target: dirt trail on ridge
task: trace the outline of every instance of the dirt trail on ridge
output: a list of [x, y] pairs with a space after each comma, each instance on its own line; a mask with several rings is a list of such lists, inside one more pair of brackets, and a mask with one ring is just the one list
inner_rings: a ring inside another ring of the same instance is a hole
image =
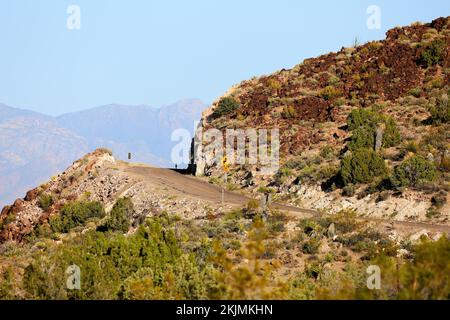
[[[157, 168], [139, 164], [125, 164], [123, 170], [136, 178], [152, 185], [168, 191], [172, 194], [179, 196], [186, 197], [208, 202], [214, 205], [222, 205], [222, 191], [220, 187], [206, 182], [195, 177], [181, 174], [169, 169]], [[385, 226], [390, 226], [404, 232], [412, 232], [424, 229], [435, 232], [442, 232], [450, 235], [450, 226], [432, 224], [421, 222], [397, 221], [365, 217], [360, 219], [373, 222]], [[315, 210], [300, 208], [282, 204], [276, 203], [271, 206], [277, 209], [289, 212], [290, 214], [299, 218], [303, 218], [315, 216], [324, 214]], [[238, 193], [224, 190], [224, 201], [226, 205], [237, 206], [243, 207], [251, 198]]]

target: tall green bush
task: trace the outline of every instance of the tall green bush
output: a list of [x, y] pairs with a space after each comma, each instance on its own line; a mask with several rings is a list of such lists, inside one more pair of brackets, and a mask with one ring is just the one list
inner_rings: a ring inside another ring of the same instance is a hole
[[350, 141], [348, 144], [348, 148], [353, 151], [361, 148], [374, 149], [375, 145], [375, 129], [372, 127], [368, 125], [364, 125], [362, 126], [357, 128], [352, 132], [352, 136]]
[[376, 152], [371, 149], [366, 149], [364, 148], [356, 150], [351, 154], [344, 157], [341, 162], [340, 174], [345, 185], [359, 183], [367, 183], [372, 182], [375, 177], [382, 176], [388, 172], [384, 161]]
[[425, 47], [421, 54], [421, 61], [429, 67], [442, 63], [442, 62], [444, 58], [444, 52], [446, 45], [444, 41], [440, 39], [437, 39], [432, 41], [429, 45]]
[[435, 165], [431, 162], [419, 155], [416, 155], [404, 161], [399, 165], [395, 167], [393, 172], [392, 179], [393, 183], [398, 186], [408, 186], [412, 187], [417, 186], [422, 183], [432, 181], [437, 177], [437, 171]]
[[371, 109], [365, 108], [359, 108], [351, 111], [347, 119], [348, 130], [352, 131], [365, 126], [371, 127], [380, 122], [381, 122], [382, 118], [380, 114]]
[[375, 148], [375, 142], [378, 126], [384, 126], [384, 129], [382, 141], [382, 146], [387, 148], [395, 146], [399, 144], [401, 140], [401, 137], [395, 122], [391, 117], [385, 116], [371, 109], [361, 108], [352, 111], [347, 118], [347, 122], [348, 128], [353, 134], [349, 143], [348, 146], [350, 150], [356, 150], [360, 148]]
[[112, 209], [110, 216], [105, 225], [106, 229], [109, 231], [118, 231], [124, 233], [128, 232], [130, 225], [130, 221], [135, 211], [134, 206], [130, 198], [122, 198], [117, 200]]
[[401, 136], [395, 122], [392, 118], [386, 116], [385, 121], [385, 129], [383, 135], [383, 137], [382, 146], [386, 148], [392, 147], [398, 145], [401, 141]]

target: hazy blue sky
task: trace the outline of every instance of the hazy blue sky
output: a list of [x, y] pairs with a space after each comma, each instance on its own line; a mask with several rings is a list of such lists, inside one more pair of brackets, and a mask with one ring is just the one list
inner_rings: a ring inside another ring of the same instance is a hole
[[[450, 16], [450, 0], [395, 1], [335, 0], [323, 1], [275, 0], [271, 1], [259, 0], [178, 0], [151, 1], [147, 0], [0, 0], [0, 102], [49, 114], [59, 114], [109, 103], [162, 105], [172, 103], [181, 98], [194, 97], [210, 102], [227, 90], [233, 84], [256, 75], [270, 73], [278, 69], [291, 67], [306, 58], [351, 45], [356, 35], [362, 42], [383, 38], [386, 30], [397, 25], [405, 25], [415, 21], [430, 21], [437, 16]], [[67, 8], [72, 3], [81, 8], [81, 30], [70, 30], [66, 28]], [[367, 7], [372, 4], [381, 7], [381, 30], [370, 30], [366, 27]]]

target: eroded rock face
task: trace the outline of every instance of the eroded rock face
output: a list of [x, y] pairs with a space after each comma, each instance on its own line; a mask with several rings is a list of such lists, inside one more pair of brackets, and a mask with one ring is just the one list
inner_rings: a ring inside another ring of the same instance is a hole
[[[0, 231], [0, 242], [9, 241], [21, 241], [24, 236], [32, 232], [34, 225], [37, 223], [40, 216], [43, 212], [40, 208], [38, 208], [34, 202], [29, 202], [21, 199], [17, 199], [12, 206], [7, 206], [3, 209], [1, 221], [4, 223], [3, 227]], [[4, 222], [8, 222], [6, 226]]]

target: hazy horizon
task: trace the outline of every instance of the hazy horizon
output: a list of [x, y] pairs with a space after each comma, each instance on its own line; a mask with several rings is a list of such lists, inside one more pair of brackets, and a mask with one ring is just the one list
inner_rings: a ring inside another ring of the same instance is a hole
[[112, 106], [118, 106], [130, 108], [135, 108], [144, 107], [154, 109], [161, 109], [166, 107], [170, 107], [177, 104], [181, 102], [190, 101], [198, 101], [205, 105], [209, 105], [211, 102], [206, 102], [201, 99], [197, 98], [187, 97], [189, 98], [183, 98], [173, 102], [155, 106], [156, 105], [142, 104], [136, 104], [138, 105], [130, 104], [124, 104], [112, 102], [113, 103], [108, 103], [101, 105], [97, 105], [84, 108], [78, 110], [70, 111], [58, 114], [51, 114], [35, 110], [33, 107], [26, 107], [11, 105], [0, 100], [0, 105], [1, 105], [19, 110], [28, 111], [34, 112], [46, 116], [56, 118], [69, 114], [82, 112]]

